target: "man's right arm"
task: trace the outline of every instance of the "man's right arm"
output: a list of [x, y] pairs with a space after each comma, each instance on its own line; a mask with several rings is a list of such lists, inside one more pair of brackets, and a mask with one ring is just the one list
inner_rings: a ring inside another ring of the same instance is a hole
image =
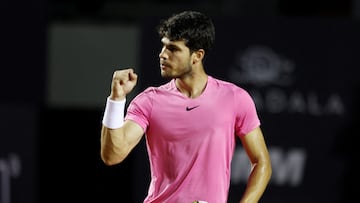
[[107, 102], [104, 114], [103, 123], [101, 131], [101, 157], [105, 164], [112, 165], [119, 163], [125, 159], [130, 152], [139, 142], [144, 133], [143, 129], [138, 124], [133, 121], [124, 121], [124, 111], [126, 99], [125, 100], [127, 94], [132, 91], [137, 82], [137, 75], [132, 68], [120, 70], [114, 72], [111, 85], [111, 93], [107, 100]]

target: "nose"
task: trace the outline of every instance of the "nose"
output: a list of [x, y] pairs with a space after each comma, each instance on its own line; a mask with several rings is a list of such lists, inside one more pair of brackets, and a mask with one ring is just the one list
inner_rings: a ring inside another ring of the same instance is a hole
[[165, 54], [166, 50], [166, 49], [167, 48], [163, 47], [160, 52], [159, 54], [159, 58], [164, 59], [168, 58], [167, 57], [166, 52]]

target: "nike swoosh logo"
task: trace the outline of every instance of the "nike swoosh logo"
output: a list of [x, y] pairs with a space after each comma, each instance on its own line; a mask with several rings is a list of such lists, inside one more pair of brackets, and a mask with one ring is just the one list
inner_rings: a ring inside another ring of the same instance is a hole
[[191, 107], [186, 107], [186, 111], [190, 111], [200, 106], [198, 104], [197, 106]]

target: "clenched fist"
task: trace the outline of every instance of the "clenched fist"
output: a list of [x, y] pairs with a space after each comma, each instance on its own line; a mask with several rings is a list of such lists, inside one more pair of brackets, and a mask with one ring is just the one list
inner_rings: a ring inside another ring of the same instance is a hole
[[112, 80], [111, 89], [110, 99], [115, 100], [121, 100], [125, 99], [126, 95], [133, 89], [137, 82], [137, 75], [138, 74], [134, 73], [134, 70], [130, 68], [128, 69], [118, 70], [114, 72]]

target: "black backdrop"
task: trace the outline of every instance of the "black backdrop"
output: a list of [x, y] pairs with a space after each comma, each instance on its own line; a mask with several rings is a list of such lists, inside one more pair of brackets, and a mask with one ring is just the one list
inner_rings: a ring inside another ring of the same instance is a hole
[[[322, 19], [252, 18], [230, 18], [216, 17], [217, 40], [215, 49], [206, 62], [206, 68], [209, 73], [234, 82], [248, 89], [256, 99], [263, 125], [264, 132], [270, 148], [271, 156], [275, 161], [273, 178], [262, 202], [346, 202], [356, 196], [354, 183], [358, 182], [359, 178], [356, 174], [355, 159], [354, 153], [356, 148], [355, 139], [358, 121], [358, 70], [357, 49], [359, 45], [359, 23], [346, 20]], [[0, 87], [2, 92], [1, 97], [0, 181], [0, 196], [2, 203], [19, 202], [87, 201], [112, 202], [140, 202], [145, 195], [149, 179], [147, 158], [143, 142], [137, 147], [124, 163], [111, 167], [104, 166], [99, 157], [99, 137], [102, 109], [48, 108], [44, 102], [44, 91], [46, 67], [46, 14], [43, 2], [36, 1], [20, 7], [15, 3], [8, 2], [3, 12], [11, 19], [2, 24], [4, 32], [1, 32], [2, 70]], [[157, 57], [160, 46], [154, 28], [159, 18], [147, 18], [142, 22], [141, 67], [140, 84], [142, 88], [163, 83], [159, 75]], [[241, 195], [244, 183], [241, 173], [234, 177], [228, 202], [236, 202]], [[236, 152], [236, 169], [246, 168], [246, 163], [242, 162], [241, 145]], [[251, 71], [251, 67], [263, 73], [261, 78]], [[14, 9], [22, 14], [14, 13]]]

